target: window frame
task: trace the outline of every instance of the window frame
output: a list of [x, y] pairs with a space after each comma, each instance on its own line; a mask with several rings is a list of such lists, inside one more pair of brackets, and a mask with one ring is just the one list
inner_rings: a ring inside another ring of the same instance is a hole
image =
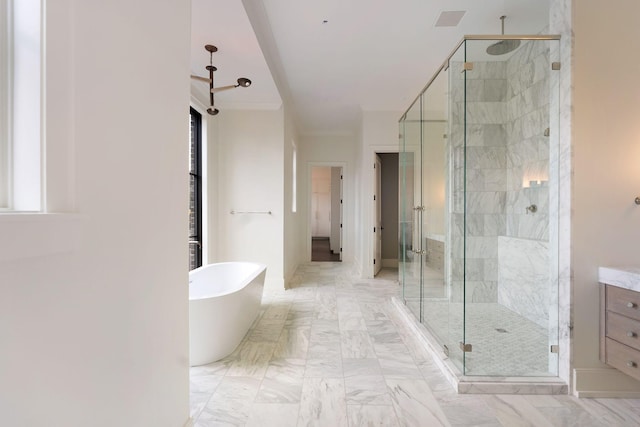
[[[189, 168], [189, 210], [190, 214], [189, 223], [189, 270], [202, 266], [203, 260], [203, 181], [202, 154], [202, 114], [192, 107], [190, 107], [190, 115]], [[195, 233], [191, 234], [191, 205], [193, 199], [194, 204], [193, 208], [195, 212]], [[195, 169], [192, 171], [192, 154], [195, 158]], [[194, 184], [192, 190], [191, 181], [193, 178]], [[192, 198], [192, 193], [195, 193], [195, 199]]]
[[5, 28], [0, 38], [0, 94], [3, 94], [0, 98], [0, 212], [9, 211], [12, 207], [12, 161], [11, 163], [12, 151], [12, 115], [11, 117], [13, 94], [12, 74], [13, 54], [13, 35], [12, 0], [0, 0], [0, 21], [3, 25], [0, 28]]
[[40, 0], [0, 0], [0, 19], [4, 33], [0, 39], [0, 209], [0, 213], [23, 213], [44, 212], [46, 204], [44, 174], [45, 155], [44, 138], [45, 131], [44, 114], [45, 37], [44, 20], [44, 2]]

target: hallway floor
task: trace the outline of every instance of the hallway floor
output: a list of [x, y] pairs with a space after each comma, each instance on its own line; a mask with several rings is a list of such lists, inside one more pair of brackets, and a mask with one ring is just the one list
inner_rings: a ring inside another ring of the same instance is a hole
[[336, 253], [332, 253], [330, 247], [330, 238], [314, 237], [312, 239], [312, 248], [311, 261], [321, 261], [340, 262], [340, 254]]
[[321, 427], [396, 426], [637, 426], [640, 418], [640, 399], [578, 399], [568, 396], [535, 395], [460, 395], [455, 392], [396, 314], [389, 300], [398, 293], [397, 271], [384, 269], [375, 279], [353, 278], [348, 264], [323, 262], [303, 265], [296, 271], [291, 290], [265, 295], [261, 315], [234, 353], [221, 361], [191, 369], [191, 416], [196, 426], [317, 426]]

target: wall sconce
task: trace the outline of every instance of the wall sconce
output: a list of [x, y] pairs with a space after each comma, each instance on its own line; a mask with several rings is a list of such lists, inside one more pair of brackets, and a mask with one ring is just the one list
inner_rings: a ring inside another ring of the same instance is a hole
[[190, 76], [192, 79], [209, 83], [210, 101], [210, 106], [206, 111], [211, 115], [216, 115], [220, 112], [214, 105], [214, 94], [223, 91], [239, 87], [249, 87], [252, 83], [250, 79], [242, 77], [237, 79], [237, 84], [218, 87], [214, 87], [214, 71], [218, 71], [216, 67], [212, 65], [212, 54], [218, 50], [216, 46], [207, 44], [204, 49], [210, 53], [210, 64], [205, 67], [209, 72], [209, 78], [195, 75]]
[[640, 197], [636, 197], [635, 199], [635, 203], [636, 205], [640, 205]]

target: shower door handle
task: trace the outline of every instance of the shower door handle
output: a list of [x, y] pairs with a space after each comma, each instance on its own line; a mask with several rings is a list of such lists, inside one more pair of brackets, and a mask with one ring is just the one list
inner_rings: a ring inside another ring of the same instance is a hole
[[422, 249], [420, 250], [412, 249], [412, 252], [419, 255], [424, 255], [426, 254], [426, 250]]

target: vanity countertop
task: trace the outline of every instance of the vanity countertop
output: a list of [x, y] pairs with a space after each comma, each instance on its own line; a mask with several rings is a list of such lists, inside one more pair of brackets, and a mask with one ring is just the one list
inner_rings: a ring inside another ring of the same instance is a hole
[[636, 267], [599, 267], [599, 282], [635, 291], [640, 292], [640, 268]]

